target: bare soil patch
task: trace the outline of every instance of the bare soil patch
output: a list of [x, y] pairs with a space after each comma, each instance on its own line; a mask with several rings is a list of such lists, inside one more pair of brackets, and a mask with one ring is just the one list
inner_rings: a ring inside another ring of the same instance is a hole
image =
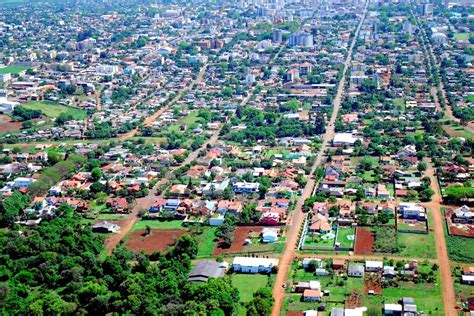
[[18, 122], [12, 121], [10, 117], [6, 115], [0, 115], [0, 132], [6, 132], [13, 131], [21, 129], [22, 125], [20, 122]]
[[185, 234], [187, 234], [185, 230], [174, 229], [170, 230], [161, 230], [152, 230], [151, 234], [144, 236], [142, 231], [136, 231], [130, 234], [127, 239], [125, 243], [125, 247], [133, 251], [138, 252], [142, 251], [145, 253], [150, 254], [156, 251], [160, 251], [163, 252], [167, 250], [169, 246], [173, 245], [176, 241], [178, 239]]
[[374, 233], [368, 229], [364, 227], [358, 227], [357, 230], [356, 237], [355, 250], [355, 254], [360, 255], [369, 255], [373, 254], [373, 247], [375, 240]]
[[264, 227], [261, 226], [237, 226], [235, 230], [234, 240], [231, 245], [226, 244], [226, 243], [221, 241], [221, 240], [216, 243], [214, 250], [214, 255], [226, 254], [239, 253], [243, 252], [244, 250], [245, 239], [249, 238], [249, 233], [260, 233]]

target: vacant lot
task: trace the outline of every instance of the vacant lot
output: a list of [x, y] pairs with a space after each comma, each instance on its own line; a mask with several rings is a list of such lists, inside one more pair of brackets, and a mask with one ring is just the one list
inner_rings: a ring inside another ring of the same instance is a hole
[[358, 227], [357, 230], [356, 242], [355, 247], [355, 253], [359, 255], [364, 255], [373, 254], [373, 245], [375, 241], [374, 235], [372, 231], [365, 227]]
[[461, 40], [469, 40], [470, 36], [470, 33], [455, 33], [455, 35], [454, 35], [456, 40], [460, 41]]
[[21, 129], [22, 125], [20, 122], [14, 122], [13, 120], [12, 122], [10, 117], [6, 115], [0, 115], [0, 132], [8, 132], [17, 130]]
[[[11, 74], [17, 74], [25, 70], [29, 69], [29, 67], [23, 66], [6, 66], [8, 67], [4, 67], [0, 68], [0, 74], [10, 73]], [[0, 0], [0, 7], [5, 3], [24, 2], [26, 2], [26, 0], [21, 1], [17, 0], [13, 0], [9, 1], [5, 0]]]
[[136, 230], [141, 230], [142, 233], [148, 225], [151, 229], [185, 229], [182, 225], [182, 221], [178, 220], [169, 221], [149, 220], [140, 220], [132, 227], [131, 232], [138, 231]]
[[167, 250], [169, 246], [173, 245], [177, 239], [186, 233], [186, 231], [177, 229], [161, 230], [155, 230], [153, 229], [149, 235], [144, 236], [142, 231], [135, 231], [130, 234], [127, 238], [125, 243], [125, 247], [133, 251], [138, 252], [142, 251], [148, 254], [150, 254], [156, 251], [161, 251], [163, 252]]
[[218, 242], [214, 250], [214, 255], [240, 253], [244, 252], [244, 245], [245, 241], [248, 237], [250, 232], [260, 232], [264, 228], [261, 226], [239, 226], [235, 228], [235, 233], [233, 243], [229, 246], [223, 242]]
[[72, 116], [76, 120], [80, 120], [86, 118], [87, 114], [85, 110], [75, 108], [61, 105], [56, 103], [43, 101], [30, 101], [22, 105], [23, 107], [36, 110], [40, 110], [44, 115], [51, 118], [55, 118], [62, 114], [68, 114]]
[[434, 233], [424, 234], [398, 233], [398, 240], [404, 247], [399, 255], [403, 257], [424, 258], [436, 258], [436, 251], [434, 237]]
[[260, 274], [235, 274], [231, 276], [232, 284], [239, 290], [240, 294], [240, 302], [247, 302], [251, 301], [253, 297], [253, 293], [255, 293], [258, 289], [263, 288], [267, 286], [269, 280], [269, 276]]

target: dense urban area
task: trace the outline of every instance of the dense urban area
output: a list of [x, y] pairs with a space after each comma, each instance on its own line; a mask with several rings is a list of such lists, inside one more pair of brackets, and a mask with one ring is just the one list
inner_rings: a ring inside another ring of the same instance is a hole
[[275, 316], [474, 315], [474, 1], [467, 0], [0, 0], [0, 315], [270, 315]]

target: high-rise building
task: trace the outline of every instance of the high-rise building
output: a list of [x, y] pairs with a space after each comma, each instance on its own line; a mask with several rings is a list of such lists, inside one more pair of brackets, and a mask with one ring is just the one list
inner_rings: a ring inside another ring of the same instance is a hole
[[303, 47], [313, 47], [313, 35], [310, 34], [305, 32], [298, 32], [290, 35], [289, 41], [289, 45], [292, 47], [298, 46]]
[[424, 17], [428, 17], [433, 15], [433, 4], [431, 3], [423, 3], [421, 6], [421, 12], [420, 12]]
[[276, 29], [273, 31], [272, 38], [273, 43], [281, 43], [283, 39], [282, 34], [282, 30], [278, 29]]

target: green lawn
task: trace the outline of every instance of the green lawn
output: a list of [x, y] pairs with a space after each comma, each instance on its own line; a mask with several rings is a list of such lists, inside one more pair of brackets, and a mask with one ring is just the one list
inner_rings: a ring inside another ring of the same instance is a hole
[[399, 241], [406, 247], [397, 255], [402, 257], [425, 258], [436, 258], [436, 251], [434, 237], [434, 233], [425, 234], [399, 233], [397, 233]]
[[124, 215], [112, 214], [100, 214], [95, 218], [98, 220], [115, 221], [119, 221], [123, 219], [124, 217]]
[[196, 255], [200, 258], [203, 258], [212, 257], [215, 245], [215, 235], [216, 227], [204, 227], [203, 233], [195, 235], [195, 237], [198, 243], [198, 255]]
[[267, 286], [269, 280], [269, 276], [265, 275], [257, 274], [235, 274], [231, 276], [232, 284], [239, 290], [240, 296], [240, 302], [248, 302], [253, 299], [253, 295], [258, 289], [263, 288]]
[[365, 171], [362, 176], [363, 180], [368, 181], [366, 182], [371, 182], [375, 181], [374, 172], [373, 170], [368, 170], [370, 171]]
[[337, 240], [335, 241], [340, 243], [340, 247], [345, 248], [349, 248], [353, 247], [354, 243], [354, 240], [350, 240], [349, 241], [348, 236], [353, 235], [355, 235], [355, 230], [353, 227], [347, 226], [339, 226], [338, 229]]
[[198, 113], [198, 111], [193, 111], [187, 115], [181, 120], [176, 124], [170, 127], [169, 130], [170, 131], [179, 131], [179, 127], [182, 125], [186, 125], [187, 127], [188, 128], [199, 120]]
[[61, 105], [56, 103], [44, 101], [30, 101], [22, 105], [23, 107], [36, 110], [40, 110], [44, 115], [51, 118], [55, 118], [64, 113], [72, 115], [73, 119], [79, 120], [83, 119], [87, 117], [87, 112], [84, 110], [66, 106]]
[[469, 40], [470, 36], [470, 33], [455, 33], [455, 35], [454, 35], [456, 40], [460, 41], [461, 40]]
[[145, 229], [147, 225], [152, 229], [185, 229], [182, 225], [182, 221], [178, 220], [169, 221], [149, 220], [140, 220], [132, 227], [131, 232], [133, 232], [139, 230], [143, 230]]
[[[474, 252], [471, 250], [474, 249], [474, 238], [469, 238], [458, 236], [449, 235], [447, 229], [447, 225], [445, 219], [444, 221], [444, 231], [446, 240], [446, 244], [448, 252], [448, 255], [451, 260], [460, 262], [465, 263], [470, 263], [474, 262]], [[444, 207], [441, 211], [444, 218], [445, 212]]]
[[[21, 72], [30, 68], [31, 67], [21, 66], [8, 66], [0, 68], [0, 74], [10, 73], [13, 74], [17, 74]], [[1, 7], [3, 3], [7, 2], [12, 2], [12, 3], [16, 1], [21, 2], [17, 0], [13, 1], [8, 1], [2, 0], [1, 2], [0, 0], [0, 5]], [[25, 2], [27, 1], [22, 1]]]
[[314, 239], [312, 235], [307, 235], [306, 239], [305, 237], [304, 245], [309, 246], [314, 246], [331, 248], [334, 247], [335, 239], [336, 238], [328, 239], [324, 239], [320, 238], [319, 241], [315, 233], [315, 235]]
[[108, 208], [107, 207], [105, 203], [101, 204], [99, 204], [95, 201], [93, 201], [90, 203], [90, 207], [92, 211], [101, 212]]

